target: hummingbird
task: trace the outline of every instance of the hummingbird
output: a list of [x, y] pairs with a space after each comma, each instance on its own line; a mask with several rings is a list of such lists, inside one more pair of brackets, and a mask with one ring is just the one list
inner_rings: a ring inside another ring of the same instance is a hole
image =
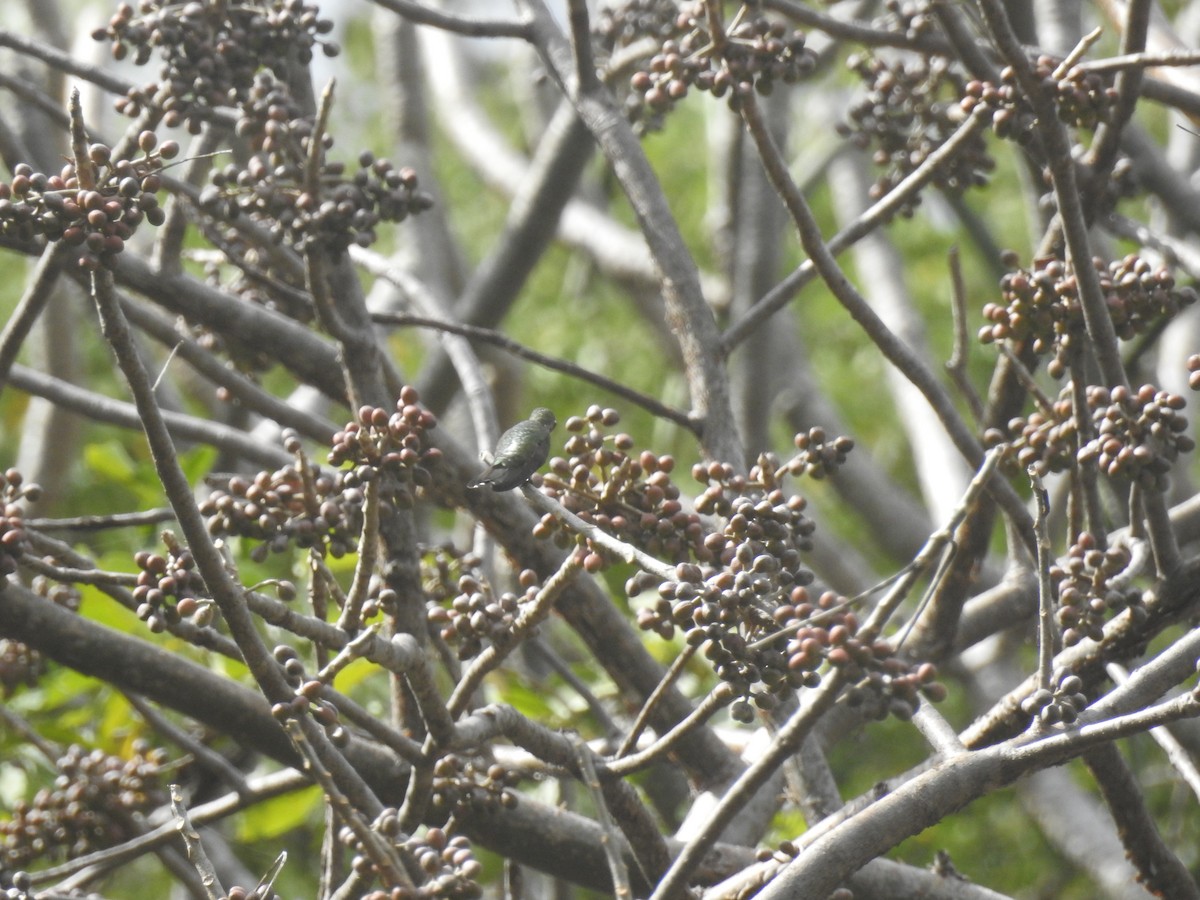
[[491, 464], [466, 486], [470, 488], [478, 488], [489, 484], [494, 491], [508, 491], [525, 483], [535, 471], [543, 465], [548, 457], [550, 445], [550, 434], [557, 424], [553, 411], [540, 406], [532, 411], [530, 418], [514, 425], [502, 434], [497, 443]]

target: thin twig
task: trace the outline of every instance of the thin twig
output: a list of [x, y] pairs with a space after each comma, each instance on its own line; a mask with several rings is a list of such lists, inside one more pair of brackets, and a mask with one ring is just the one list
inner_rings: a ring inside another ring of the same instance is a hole
[[601, 842], [608, 860], [613, 883], [613, 895], [619, 898], [632, 898], [627, 868], [620, 852], [621, 843], [618, 830], [610, 815], [603, 791], [596, 770], [591, 749], [576, 735], [575, 742], [576, 759], [581, 775], [581, 780], [592, 796], [598, 822], [602, 830]]
[[582, 91], [597, 90], [600, 86], [592, 45], [592, 35], [589, 23], [589, 16], [586, 0], [568, 0], [568, 21], [572, 48], [575, 58], [575, 74], [578, 84], [578, 89]]
[[82, 584], [98, 586], [133, 588], [138, 584], [138, 575], [133, 573], [104, 571], [99, 569], [70, 567], [58, 565], [42, 558], [29, 554], [21, 558], [21, 565], [31, 571], [65, 584]]
[[1052, 690], [1052, 677], [1053, 661], [1058, 649], [1057, 630], [1055, 623], [1053, 589], [1049, 571], [1052, 561], [1049, 532], [1049, 496], [1036, 466], [1029, 466], [1028, 472], [1036, 502], [1035, 531], [1037, 538], [1037, 558], [1039, 611], [1038, 624], [1038, 682], [1041, 689]]
[[1148, 52], [1127, 53], [1095, 60], [1079, 62], [1076, 67], [1086, 72], [1105, 73], [1134, 68], [1142, 69], [1161, 66], [1168, 67], [1188, 67], [1200, 64], [1200, 51], [1188, 49], [1160, 52]]
[[244, 774], [224, 756], [176, 725], [140, 695], [128, 690], [121, 690], [126, 699], [142, 718], [162, 737], [175, 744], [192, 757], [197, 767], [208, 772], [241, 796], [250, 796], [250, 789]]
[[[113, 399], [16, 363], [10, 373], [8, 385], [29, 394], [49, 400], [64, 408], [93, 420], [136, 430], [143, 427], [137, 405]], [[168, 433], [179, 440], [206, 444], [228, 452], [235, 457], [274, 468], [287, 464], [291, 457], [281, 448], [269, 446], [238, 429], [214, 421], [167, 410], [159, 412]]]
[[176, 827], [186, 846], [188, 858], [199, 875], [209, 900], [218, 900], [226, 893], [222, 887], [214, 865], [208, 857], [198, 832], [189, 820], [181, 789], [178, 785], [173, 784], [169, 787], [171, 807], [176, 819]]
[[[715, 687], [696, 707], [690, 714], [646, 748], [623, 755], [627, 748], [623, 745], [616, 758], [607, 763], [607, 769], [615, 775], [624, 776], [643, 769], [669, 754], [679, 739], [704, 724], [718, 712], [726, 707], [738, 696], [727, 682], [722, 682]], [[648, 703], [644, 709], [651, 709]]]
[[379, 478], [373, 478], [363, 485], [364, 500], [362, 510], [363, 524], [359, 541], [359, 553], [351, 586], [347, 592], [338, 627], [350, 634], [356, 632], [361, 626], [361, 613], [370, 591], [370, 582], [374, 572], [379, 553], [379, 521], [381, 497], [381, 487]]
[[948, 522], [929, 537], [915, 558], [904, 568], [891, 589], [875, 607], [860, 628], [860, 639], [871, 640], [882, 632], [883, 627], [924, 572], [942, 557], [947, 546], [953, 543], [953, 535], [979, 499], [993, 475], [1003, 454], [1003, 449], [998, 447], [988, 451], [979, 470], [969, 484]]
[[1098, 26], [1081, 38], [1075, 46], [1059, 64], [1052, 73], [1051, 78], [1058, 80], [1063, 78], [1067, 73], [1087, 52], [1099, 39], [1103, 33], [1103, 28]]
[[712, 811], [708, 820], [677, 855], [670, 868], [655, 888], [650, 900], [672, 900], [682, 893], [690, 876], [736, 813], [746, 805], [775, 772], [798, 748], [824, 714], [833, 706], [846, 680], [842, 670], [834, 670], [827, 675], [820, 686], [804, 694], [800, 706], [780, 729], [765, 752], [746, 769], [726, 791]]
[[951, 276], [951, 307], [954, 326], [953, 330], [954, 340], [952, 353], [944, 366], [967, 403], [976, 422], [984, 421], [984, 406], [970, 379], [968, 371], [969, 351], [972, 342], [968, 330], [966, 286], [963, 275], [959, 249], [955, 244], [948, 252], [948, 264]]
[[[1181, 744], [1169, 727], [1164, 725], [1151, 728], [1149, 733], [1162, 749], [1170, 765], [1174, 768], [1196, 797], [1200, 800], [1200, 770], [1190, 751]], [[1128, 681], [1129, 671], [1118, 662], [1110, 662], [1104, 668], [1115, 684], [1122, 685]]]
[[668, 688], [676, 682], [695, 653], [698, 645], [688, 643], [675, 658], [660, 683], [646, 700], [625, 737], [614, 755], [614, 759], [620, 759], [627, 756], [636, 745], [657, 705], [658, 701]]
[[119, 528], [151, 526], [174, 520], [174, 512], [169, 508], [162, 507], [135, 512], [55, 518], [30, 518], [25, 520], [26, 528], [51, 532], [60, 530], [75, 531], [92, 531]]
[[689, 414], [664, 404], [657, 399], [628, 387], [615, 380], [569, 361], [543, 354], [520, 343], [493, 329], [409, 314], [382, 312], [374, 312], [370, 316], [376, 323], [403, 326], [430, 328], [496, 346], [514, 356], [534, 362], [547, 369], [567, 374], [598, 387], [639, 406], [656, 416], [675, 423], [693, 433], [699, 430], [699, 423]]
[[416, 24], [426, 25], [457, 34], [471, 37], [531, 39], [530, 27], [525, 21], [475, 18], [454, 15], [437, 10], [410, 0], [372, 0], [377, 5], [389, 10]]
[[624, 542], [570, 512], [560, 503], [526, 484], [522, 489], [526, 498], [542, 512], [551, 514], [569, 526], [571, 530], [607, 552], [664, 580], [676, 580], [676, 568], [660, 561], [655, 557], [630, 544]]
[[0, 390], [9, 379], [9, 374], [20, 350], [31, 329], [53, 296], [64, 265], [77, 253], [64, 240], [47, 245], [38, 261], [31, 280], [0, 334]]

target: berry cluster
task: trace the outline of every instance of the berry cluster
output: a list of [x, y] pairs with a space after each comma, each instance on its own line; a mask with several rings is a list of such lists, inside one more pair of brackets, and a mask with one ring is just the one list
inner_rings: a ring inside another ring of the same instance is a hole
[[872, 24], [876, 27], [900, 33], [911, 40], [930, 32], [935, 28], [936, 20], [931, 13], [927, 2], [911, 2], [911, 0], [886, 0], [885, 4], [886, 14]]
[[[937, 680], [937, 668], [932, 662], [912, 662], [900, 657], [887, 639], [877, 639], [868, 645], [850, 635], [843, 646], [833, 645], [826, 655], [830, 665], [845, 672], [852, 681], [846, 692], [846, 702], [852, 707], [858, 707], [878, 721], [890, 715], [905, 721], [911, 719], [923, 697], [933, 702], [939, 702], [947, 697], [947, 688]], [[835, 639], [834, 630], [830, 628], [830, 640]]]
[[296, 434], [288, 429], [284, 436], [285, 447], [297, 457], [296, 463], [273, 472], [261, 471], [250, 480], [240, 476], [231, 477], [224, 488], [214, 489], [200, 505], [200, 511], [208, 520], [209, 531], [216, 536], [239, 536], [261, 542], [251, 550], [251, 557], [260, 563], [272, 552], [282, 552], [294, 546], [337, 558], [354, 551], [361, 526], [362, 492], [358, 486], [346, 486], [343, 475], [322, 471], [306, 459]]
[[274, 658], [281, 666], [286, 680], [295, 691], [295, 695], [290, 701], [273, 704], [271, 714], [280, 722], [309, 714], [325, 731], [334, 746], [345, 747], [350, 739], [350, 734], [341, 723], [337, 708], [321, 696], [326, 684], [320, 681], [308, 678], [303, 664], [294, 648], [288, 645], [277, 645], [273, 651]]
[[661, 49], [651, 60], [648, 69], [636, 72], [631, 78], [632, 93], [627, 102], [627, 110], [633, 121], [640, 122], [666, 113], [694, 87], [720, 98], [728, 93], [730, 106], [736, 110], [741, 98], [753, 91], [768, 95], [776, 82], [795, 83], [815, 68], [815, 54], [806, 47], [803, 31], [788, 31], [785, 25], [762, 16], [747, 15], [750, 5], [743, 5], [721, 35], [713, 35], [704, 3], [688, 3], [681, 8]]
[[504, 641], [519, 613], [522, 602], [533, 600], [539, 588], [536, 572], [524, 569], [517, 578], [524, 591], [522, 597], [508, 591], [496, 596], [490, 586], [473, 574], [463, 574], [458, 581], [456, 594], [447, 607], [431, 600], [428, 607], [428, 621], [440, 629], [440, 636], [449, 644], [458, 646], [458, 658], [465, 660], [478, 655], [485, 641], [496, 643]]
[[1021, 702], [1022, 711], [1031, 716], [1035, 716], [1043, 726], [1052, 726], [1060, 723], [1068, 725], [1076, 721], [1080, 712], [1088, 706], [1088, 698], [1083, 692], [1084, 683], [1080, 677], [1072, 673], [1056, 672], [1053, 677], [1054, 689], [1040, 688], [1028, 696]]
[[[1040, 83], [1040, 89], [1054, 99], [1059, 119], [1073, 127], [1093, 129], [1100, 123], [1108, 121], [1117, 95], [1110, 82], [1102, 76], [1076, 65], [1062, 72], [1060, 60], [1041, 54], [1033, 61], [1034, 73]], [[1017, 84], [1014, 70], [1009, 66], [1002, 71], [1000, 84], [973, 79], [966, 84], [961, 104], [964, 111], [969, 112], [981, 106], [992, 112], [992, 125], [997, 135], [1022, 141], [1028, 139], [1037, 118]]]
[[159, 776], [166, 760], [165, 752], [137, 742], [129, 759], [109, 755], [97, 749], [89, 752], [74, 744], [56, 763], [58, 774], [52, 787], [39, 790], [30, 801], [17, 801], [10, 817], [0, 823], [0, 870], [24, 867], [35, 861], [79, 857], [95, 850], [116, 845], [135, 836], [131, 819], [160, 805], [162, 800]]
[[797, 433], [794, 437], [794, 446], [800, 451], [788, 464], [788, 471], [795, 476], [804, 475], [819, 480], [831, 475], [844, 464], [849, 453], [854, 447], [853, 439], [846, 436], [838, 436], [831, 439], [827, 436], [823, 428], [814, 425], [808, 432]]
[[25, 484], [23, 476], [18, 470], [11, 468], [0, 474], [0, 503], [4, 504], [0, 518], [0, 580], [16, 572], [18, 560], [28, 549], [28, 539], [25, 529], [23, 513], [19, 504], [23, 500], [34, 502], [41, 496], [41, 487], [35, 483]]
[[[866, 95], [848, 111], [848, 122], [838, 124], [838, 132], [864, 151], [873, 148], [873, 162], [886, 171], [870, 190], [873, 200], [883, 196], [916, 168], [954, 133], [964, 117], [957, 99], [963, 92], [964, 78], [949, 61], [941, 57], [921, 58], [911, 63], [853, 54], [847, 64], [867, 85]], [[964, 144], [959, 153], [939, 167], [933, 182], [943, 189], [955, 193], [986, 184], [987, 175], [995, 166], [982, 135], [976, 133]], [[910, 216], [919, 198], [915, 197], [902, 209], [902, 214]]]
[[399, 596], [396, 591], [386, 585], [382, 579], [373, 577], [370, 582], [368, 595], [363, 604], [361, 611], [361, 618], [364, 622], [373, 618], [382, 612], [392, 616], [400, 614]]
[[437, 426], [437, 417], [419, 405], [419, 394], [414, 387], [404, 386], [393, 412], [380, 408], [364, 406], [359, 409], [357, 419], [347, 424], [333, 436], [328, 462], [335, 466], [354, 466], [343, 474], [342, 480], [345, 487], [354, 487], [383, 476], [388, 489], [384, 499], [402, 508], [412, 507], [416, 489], [428, 486], [432, 478], [425, 464], [436, 463], [442, 452], [429, 444], [425, 434]]
[[1071, 390], [1068, 385], [1049, 409], [1034, 411], [1027, 417], [1015, 417], [1008, 422], [1007, 431], [993, 428], [984, 433], [984, 444], [990, 448], [1008, 442], [1015, 452], [1005, 457], [1002, 464], [1009, 473], [1014, 475], [1034, 466], [1040, 475], [1063, 472], [1073, 467], [1076, 457], [1078, 428], [1073, 413]]
[[[1084, 323], [1076, 279], [1066, 263], [1056, 258], [1044, 258], [1035, 261], [1033, 270], [1018, 269], [1003, 276], [1000, 284], [1004, 304], [985, 304], [982, 312], [989, 323], [980, 330], [979, 339], [984, 344], [1005, 339], [1032, 341], [1032, 349], [1039, 354], [1055, 354], [1047, 369], [1054, 378], [1065, 374], [1072, 341], [1082, 339]], [[1197, 293], [1190, 287], [1178, 288], [1166, 268], [1155, 268], [1135, 254], [1107, 263], [1097, 257], [1093, 260], [1117, 335], [1123, 339], [1129, 339], [1170, 318], [1195, 301]]]
[[1186, 404], [1185, 398], [1145, 384], [1135, 392], [1121, 386], [1111, 389], [1100, 386], [1088, 386], [1087, 399], [1097, 436], [1079, 449], [1080, 462], [1094, 460], [1101, 471], [1112, 477], [1124, 477], [1156, 490], [1166, 490], [1167, 474], [1178, 456], [1194, 449], [1195, 443], [1187, 433], [1187, 422], [1180, 412]]
[[1072, 330], [1082, 328], [1082, 311], [1075, 290], [1074, 277], [1068, 279], [1068, 267], [1064, 261], [1050, 256], [1035, 260], [1033, 270], [1020, 269], [1005, 274], [999, 283], [1004, 304], [987, 303], [983, 308], [983, 316], [990, 324], [983, 326], [978, 334], [981, 343], [987, 344], [1003, 340], [1032, 341], [1032, 350], [1039, 354], [1055, 353], [1060, 368], [1055, 374], [1061, 377]]
[[159, 145], [155, 133], [143, 130], [137, 140], [143, 155], [135, 160], [113, 160], [111, 148], [101, 143], [92, 144], [88, 151], [89, 172], [81, 179], [74, 162], [65, 164], [59, 175], [46, 175], [23, 163], [15, 166], [11, 183], [0, 183], [0, 234], [27, 241], [37, 236], [83, 248], [78, 263], [91, 271], [102, 265], [110, 267], [143, 220], [158, 226], [166, 219], [155, 194], [161, 187], [162, 161], [174, 158], [180, 150], [176, 141], [166, 141]]
[[[422, 837], [404, 835], [399, 826], [399, 816], [395, 809], [387, 809], [380, 815], [377, 827], [380, 833], [390, 840], [406, 855], [413, 859], [426, 880], [412, 887], [395, 887], [389, 890], [376, 890], [363, 895], [363, 900], [471, 900], [482, 896], [482, 890], [476, 880], [482, 871], [482, 864], [474, 857], [469, 840], [463, 835], [449, 836], [444, 828], [430, 827]], [[375, 869], [362, 851], [352, 831], [345, 828], [339, 832], [339, 837], [347, 847], [358, 850], [351, 866], [361, 877], [370, 878]]]
[[[317, 243], [337, 254], [354, 244], [369, 246], [376, 238], [376, 227], [382, 222], [397, 222], [430, 206], [430, 198], [416, 190], [416, 174], [365, 154], [355, 175], [347, 176], [344, 164], [324, 160], [333, 140], [326, 134], [317, 134], [314, 118], [303, 113], [285, 86], [287, 71], [294, 63], [306, 64], [318, 44], [329, 55], [337, 52], [336, 45], [321, 37], [332, 29], [331, 21], [319, 18], [317, 8], [296, 0], [173, 3], [166, 0], [141, 0], [137, 13], [125, 2], [106, 28], [95, 32], [96, 39], [109, 39], [118, 58], [133, 50], [135, 62], [146, 63], [157, 48], [164, 60], [162, 80], [130, 92], [117, 106], [131, 116], [146, 108], [160, 109], [168, 126], [184, 124], [197, 133], [216, 106], [233, 106], [239, 110], [237, 133], [246, 138], [255, 154], [244, 169], [232, 164], [214, 172], [213, 182], [201, 195], [201, 208], [222, 220], [241, 213], [261, 221], [278, 241], [286, 240], [300, 252]], [[316, 185], [306, 183], [305, 174], [311, 143], [320, 140], [321, 165]]]
[[[564, 425], [570, 436], [563, 447], [568, 457], [553, 457], [542, 480], [544, 491], [587, 522], [660, 559], [673, 563], [707, 556], [701, 541], [703, 529], [699, 516], [682, 508], [680, 491], [671, 478], [675, 465], [675, 458], [646, 451], [633, 455], [634, 439], [626, 434], [609, 435], [605, 429], [619, 423], [618, 412], [592, 405], [584, 417], [571, 416]], [[566, 547], [574, 538], [554, 516], [547, 513], [534, 528], [535, 537], [549, 538]], [[594, 572], [605, 563], [604, 551], [592, 546], [583, 563], [586, 569]]]
[[702, 539], [707, 555], [700, 558], [702, 562], [710, 560], [733, 575], [753, 572], [769, 577], [770, 585], [751, 585], [756, 594], [787, 592], [793, 584], [808, 584], [813, 576], [801, 563], [800, 554], [812, 549], [811, 536], [816, 526], [803, 512], [807, 504], [801, 494], [785, 495], [780, 478], [792, 471], [792, 462], [807, 466], [808, 452], [803, 450], [798, 458], [783, 465], [773, 453], [762, 453], [746, 478], [734, 473], [727, 464], [696, 465], [692, 475], [706, 487], [694, 502], [698, 513], [720, 517], [723, 521], [721, 528], [710, 532]]
[[[820, 428], [796, 436], [797, 455], [786, 461], [764, 453], [745, 477], [725, 463], [696, 464], [691, 474], [705, 486], [690, 512], [683, 509], [678, 488], [669, 477], [675, 461], [646, 451], [634, 457], [632, 437], [606, 434], [605, 428], [618, 422], [616, 411], [592, 407], [586, 417], [567, 420], [569, 459], [554, 458], [542, 489], [586, 521], [675, 565], [674, 577], [665, 581], [647, 571], [634, 574], [625, 585], [630, 598], [657, 587], [657, 599], [637, 612], [638, 625], [667, 639], [680, 629], [691, 646], [701, 646], [717, 675], [737, 691], [731, 714], [743, 722], [753, 717], [752, 703], [765, 710], [775, 707], [782, 692], [819, 683], [821, 665], [845, 666], [856, 684], [849, 693], [855, 703], [869, 695], [879, 697], [882, 713], [912, 714], [919, 688], [932, 684], [933, 667], [910, 668], [884, 641], [865, 643], [856, 640], [857, 622], [840, 598], [828, 593], [813, 605], [805, 588], [814, 578], [802, 561], [815, 526], [805, 515], [805, 499], [785, 493], [781, 481], [786, 474], [824, 477], [842, 464], [853, 445], [849, 438], [828, 438]], [[457, 601], [462, 615], [497, 628], [503, 621], [503, 606], [490, 599], [471, 579]], [[539, 522], [534, 533], [568, 543], [572, 536], [549, 515]], [[599, 568], [604, 564], [604, 549], [589, 546], [584, 567]], [[486, 613], [489, 602], [497, 608], [492, 619]], [[790, 643], [783, 639], [794, 632], [801, 636]], [[448, 622], [449, 614], [442, 609], [438, 618]]]
[[1122, 259], [1111, 262], [1106, 268], [1101, 268], [1100, 261], [1095, 261], [1117, 335], [1126, 340], [1148, 331], [1165, 320], [1169, 320], [1198, 299], [1196, 292], [1191, 286], [1177, 287], [1174, 277], [1165, 267], [1154, 267], [1136, 254], [1130, 254]]
[[265, 66], [282, 76], [292, 63], [308, 64], [317, 45], [329, 56], [338, 54], [338, 45], [324, 37], [333, 29], [332, 21], [318, 17], [318, 7], [296, 0], [227, 0], [223, 2], [140, 0], [136, 10], [130, 3], [122, 2], [106, 27], [93, 31], [94, 40], [111, 42], [113, 57], [119, 60], [131, 56], [134, 64], [145, 65], [157, 51], [163, 62], [160, 80], [134, 89], [117, 103], [118, 110], [133, 117], [149, 106], [159, 106], [165, 113], [164, 123], [171, 127], [185, 124], [196, 134], [213, 107], [241, 104], [257, 72]]
[[1186, 362], [1186, 367], [1189, 374], [1188, 380], [1189, 386], [1192, 390], [1200, 390], [1200, 354], [1194, 354], [1189, 356]]
[[168, 552], [166, 556], [148, 551], [138, 551], [133, 559], [140, 570], [133, 593], [137, 615], [155, 633], [161, 632], [184, 617], [194, 616], [199, 623], [208, 623], [213, 615], [211, 603], [207, 599], [207, 589], [201, 576], [195, 569], [195, 561], [190, 551], [180, 545], [172, 533], [164, 532], [162, 537]]
[[915, 667], [896, 656], [887, 640], [863, 641], [857, 637], [859, 624], [847, 601], [828, 591], [812, 602], [806, 587], [814, 577], [802, 564], [800, 555], [810, 549], [814, 524], [804, 515], [805, 501], [798, 495], [786, 497], [778, 480], [785, 474], [809, 472], [816, 462], [810, 453], [832, 447], [843, 455], [850, 448], [838, 439], [828, 443], [819, 430], [796, 436], [802, 452], [784, 464], [770, 454], [763, 454], [745, 479], [718, 465], [698, 466], [693, 474], [708, 487], [695, 501], [698, 513], [720, 516], [725, 525], [703, 539], [714, 565], [678, 567], [678, 580], [659, 585], [659, 604], [638, 614], [641, 625], [663, 632], [670, 626], [684, 629], [688, 643], [706, 645], [704, 652], [718, 675], [743, 695], [730, 709], [736, 721], [753, 719], [752, 702], [761, 709], [773, 709], [780, 691], [819, 684], [822, 666], [842, 669], [851, 683], [846, 699], [855, 706], [873, 698], [872, 714], [910, 716], [919, 702], [918, 690], [924, 687], [931, 696], [941, 698], [945, 689], [934, 685], [935, 668], [927, 663]]
[[35, 687], [46, 668], [45, 661], [40, 652], [19, 641], [7, 638], [0, 638], [0, 696], [7, 700], [21, 687]]
[[[21, 686], [34, 687], [46, 667], [45, 660], [40, 652], [19, 641], [7, 638], [0, 638], [0, 697], [7, 699]], [[72, 585], [56, 583], [40, 575], [33, 579], [32, 587], [35, 592], [59, 606], [74, 612], [78, 611], [81, 599], [80, 591]]]
[[376, 227], [382, 222], [398, 222], [431, 206], [431, 198], [417, 190], [417, 175], [410, 167], [398, 168], [386, 159], [376, 159], [369, 151], [360, 154], [357, 171], [348, 176], [344, 163], [333, 161], [323, 162], [316, 192], [304, 180], [311, 140], [320, 140], [322, 155], [333, 145], [330, 135], [314, 135], [314, 119], [304, 115], [291, 99], [285, 86], [266, 73], [257, 75], [242, 107], [237, 132], [247, 138], [255, 154], [243, 168], [234, 162], [213, 172], [212, 183], [200, 193], [200, 207], [218, 219], [246, 215], [264, 224], [275, 241], [286, 242], [300, 253], [316, 242], [338, 253], [352, 245], [369, 246], [377, 239]]
[[462, 552], [450, 543], [429, 547], [423, 547], [420, 560], [422, 587], [427, 597], [434, 603], [444, 603], [450, 601], [459, 594], [460, 578], [465, 575], [480, 575], [482, 560], [473, 552]]
[[606, 6], [599, 11], [593, 22], [593, 34], [600, 46], [610, 52], [648, 38], [661, 42], [669, 39], [672, 35], [679, 12], [677, 5], [673, 0], [628, 0], [620, 5]]
[[434, 765], [431, 803], [433, 808], [449, 814], [458, 810], [469, 810], [475, 813], [494, 811], [501, 807], [512, 808], [517, 801], [513, 790], [520, 780], [519, 774], [498, 764], [470, 759], [451, 753], [439, 758]]
[[1062, 629], [1062, 639], [1065, 646], [1073, 646], [1085, 637], [1098, 641], [1103, 637], [1103, 624], [1114, 614], [1128, 608], [1137, 619], [1145, 618], [1140, 592], [1117, 582], [1116, 578], [1130, 565], [1130, 551], [1123, 545], [1112, 546], [1105, 550], [1099, 549], [1092, 534], [1083, 531], [1069, 550], [1066, 558], [1050, 568], [1050, 577], [1058, 593], [1057, 619]]
[[919, 704], [921, 691], [935, 703], [945, 698], [947, 689], [936, 680], [936, 667], [929, 662], [913, 663], [898, 656], [889, 641], [880, 638], [869, 642], [858, 637], [859, 624], [856, 616], [847, 608], [845, 600], [826, 591], [814, 604], [808, 601], [805, 594], [794, 592], [794, 597], [801, 602], [783, 605], [775, 612], [776, 619], [790, 635], [786, 648], [789, 672], [800, 673], [808, 686], [819, 681], [818, 668], [823, 664], [843, 672], [851, 683], [845, 695], [850, 706], [861, 706], [879, 720], [891, 714], [905, 720], [910, 718]]

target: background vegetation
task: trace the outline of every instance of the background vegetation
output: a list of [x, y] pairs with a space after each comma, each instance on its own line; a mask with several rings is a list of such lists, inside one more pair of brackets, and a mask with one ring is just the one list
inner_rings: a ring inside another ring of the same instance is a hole
[[[135, 5], [42, 0], [6, 5], [0, 44], [1, 471], [0, 566], [0, 887], [7, 897], [473, 897], [936, 898], [1200, 896], [1197, 697], [1200, 514], [1187, 395], [1200, 382], [1196, 165], [1200, 111], [1195, 3], [668, 1], [482, 4], [473, 12], [404, 0], [307, 5], [301, 0], [143, 0]], [[500, 432], [541, 405], [558, 415], [549, 459], [530, 485], [508, 492], [466, 488]]]

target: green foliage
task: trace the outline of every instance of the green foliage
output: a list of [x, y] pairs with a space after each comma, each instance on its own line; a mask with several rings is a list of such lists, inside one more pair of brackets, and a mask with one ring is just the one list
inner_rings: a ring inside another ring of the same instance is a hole
[[310, 830], [320, 814], [323, 800], [320, 790], [314, 786], [285, 794], [264, 801], [250, 808], [245, 815], [239, 818], [236, 837], [239, 844], [244, 846], [266, 842], [298, 832]]

